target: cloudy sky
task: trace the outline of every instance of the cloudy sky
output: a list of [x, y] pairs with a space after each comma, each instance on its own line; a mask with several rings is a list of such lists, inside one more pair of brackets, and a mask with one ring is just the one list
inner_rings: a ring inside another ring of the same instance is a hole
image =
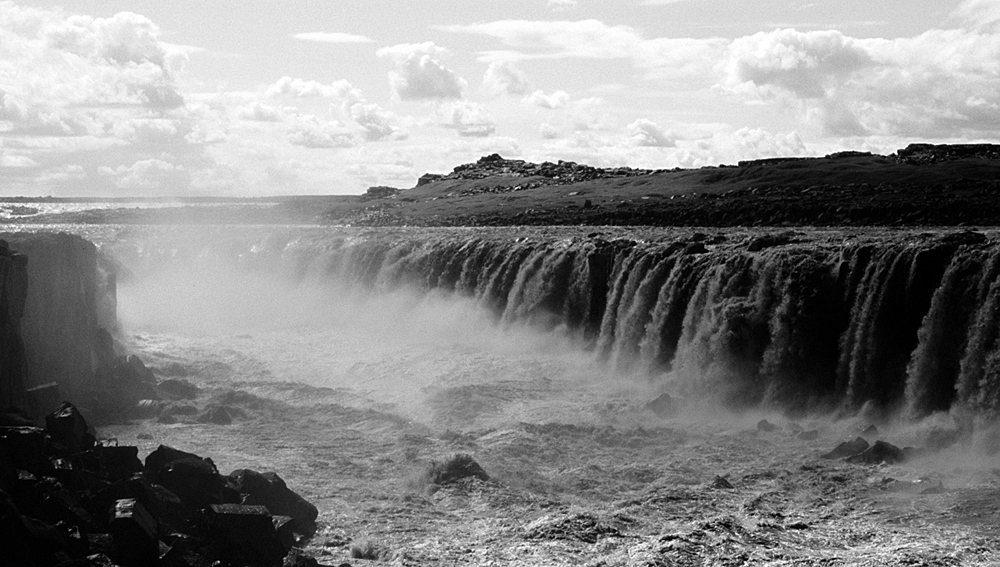
[[778, 155], [820, 155], [846, 148], [889, 153], [910, 142], [996, 141], [1000, 136], [1000, 0], [428, 0], [244, 0], [230, 2], [197, 0], [65, 0], [58, 4], [44, 1], [0, 2], [0, 195], [248, 195], [360, 193], [373, 184], [411, 187], [423, 172], [442, 172], [490, 153], [533, 161], [571, 160], [599, 166], [696, 167]]

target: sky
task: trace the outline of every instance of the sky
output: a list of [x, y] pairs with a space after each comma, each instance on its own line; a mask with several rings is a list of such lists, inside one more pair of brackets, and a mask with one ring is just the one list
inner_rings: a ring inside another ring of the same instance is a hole
[[691, 168], [765, 157], [823, 155], [843, 149], [889, 153], [910, 143], [996, 142], [1000, 136], [1000, 0], [459, 0], [309, 0], [171, 1], [67, 0], [0, 2], [0, 196], [266, 196], [300, 194], [357, 194], [380, 184], [408, 189], [424, 172], [444, 173], [488, 154], [537, 162], [565, 160], [603, 167]]

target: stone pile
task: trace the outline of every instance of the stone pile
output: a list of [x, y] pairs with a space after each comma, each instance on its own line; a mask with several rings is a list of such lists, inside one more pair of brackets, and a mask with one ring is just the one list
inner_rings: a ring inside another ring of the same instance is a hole
[[56, 411], [46, 416], [44, 429], [10, 414], [0, 414], [3, 419], [0, 429], [0, 564], [24, 566], [67, 566], [178, 567], [225, 566], [286, 567], [318, 565], [296, 547], [316, 532], [317, 508], [288, 488], [278, 474], [241, 469], [222, 476], [211, 459], [161, 445], [140, 462], [137, 447], [98, 442], [77, 407], [66, 401]]
[[1000, 159], [1000, 145], [994, 144], [951, 144], [945, 145], [923, 144], [910, 144], [905, 148], [898, 150], [894, 156], [897, 161], [913, 165], [920, 165], [966, 159], [986, 159], [995, 160]]
[[518, 160], [503, 159], [498, 153], [480, 158], [477, 162], [456, 166], [451, 174], [439, 175], [430, 174], [421, 178], [424, 183], [443, 180], [460, 180], [481, 179], [495, 177], [542, 177], [541, 183], [547, 185], [563, 185], [598, 179], [629, 177], [653, 174], [660, 170], [644, 169], [637, 169], [629, 167], [601, 168], [560, 160], [556, 163], [546, 162], [539, 164]]

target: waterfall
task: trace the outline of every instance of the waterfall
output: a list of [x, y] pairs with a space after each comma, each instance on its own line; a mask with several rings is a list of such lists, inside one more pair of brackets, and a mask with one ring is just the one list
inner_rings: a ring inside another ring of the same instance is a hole
[[202, 258], [235, 263], [249, 270], [278, 270], [295, 278], [332, 279], [377, 293], [405, 287], [472, 297], [503, 325], [525, 324], [565, 330], [615, 369], [646, 375], [681, 395], [714, 395], [731, 406], [775, 408], [793, 412], [820, 409], [856, 410], [868, 406], [918, 417], [955, 407], [990, 416], [1000, 410], [1000, 247], [985, 238], [926, 234], [828, 234], [773, 238], [763, 247], [735, 237], [705, 246], [690, 234], [665, 230], [642, 236], [582, 235], [572, 230], [460, 229], [290, 229], [265, 236], [243, 232], [189, 245], [179, 253], [177, 246], [121, 241], [105, 248], [133, 265]]

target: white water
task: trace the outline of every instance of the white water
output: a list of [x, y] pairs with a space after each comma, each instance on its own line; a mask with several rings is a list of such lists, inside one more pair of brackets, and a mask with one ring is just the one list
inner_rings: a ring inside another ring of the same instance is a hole
[[178, 262], [147, 273], [140, 271], [118, 287], [118, 314], [133, 349], [153, 368], [168, 369], [172, 362], [197, 370], [192, 380], [226, 381], [245, 389], [269, 389], [268, 395], [301, 396], [295, 390], [276, 386], [288, 382], [335, 389], [342, 404], [384, 408], [420, 421], [428, 417], [426, 399], [448, 389], [474, 385], [488, 386], [497, 404], [490, 417], [503, 420], [556, 420], [570, 422], [593, 417], [580, 414], [580, 400], [612, 399], [631, 390], [645, 400], [650, 395], [646, 381], [620, 380], [560, 329], [544, 331], [517, 324], [502, 324], [468, 298], [442, 293], [417, 293], [406, 289], [374, 294], [324, 279], [291, 280], [281, 273], [237, 270], [211, 262]]

